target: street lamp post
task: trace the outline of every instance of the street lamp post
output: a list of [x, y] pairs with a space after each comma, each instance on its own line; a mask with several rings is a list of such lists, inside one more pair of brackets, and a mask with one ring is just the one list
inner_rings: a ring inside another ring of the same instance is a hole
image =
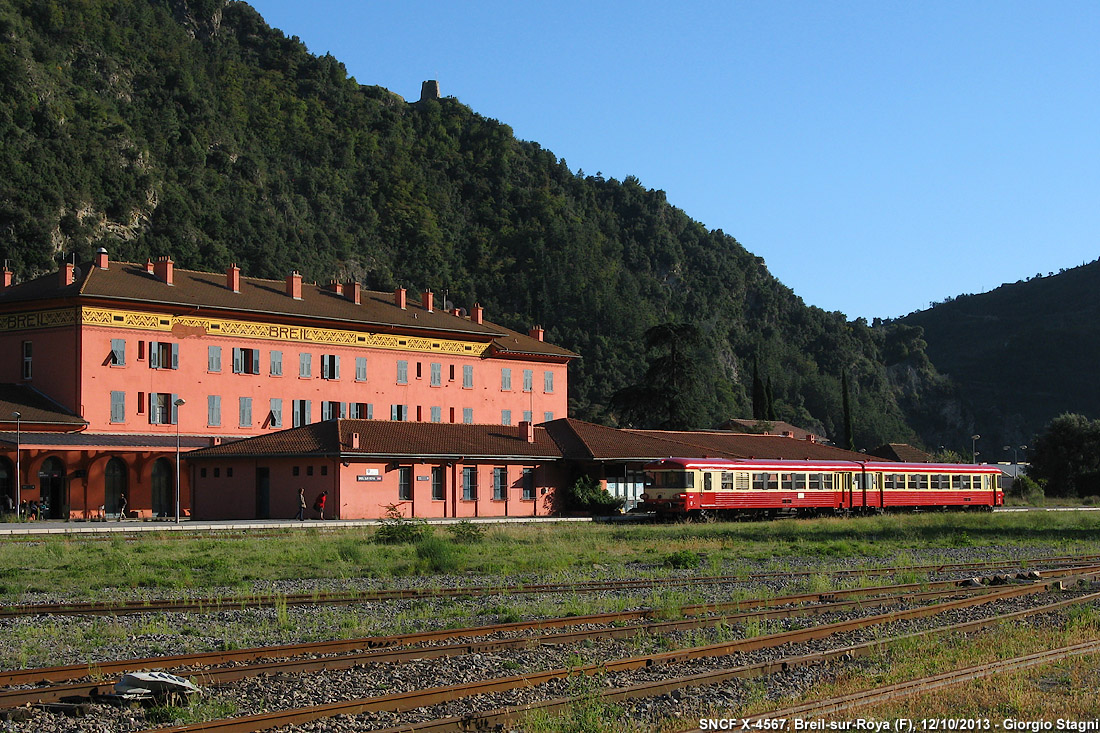
[[976, 449], [976, 441], [982, 437], [978, 434], [971, 435], [972, 443], [972, 463], [976, 463], [976, 458], [977, 454]]
[[176, 453], [175, 482], [175, 520], [178, 525], [180, 522], [180, 480], [180, 441], [179, 418], [179, 407], [185, 404], [184, 398], [177, 398], [173, 403], [176, 409]]
[[21, 474], [20, 470], [21, 466], [21, 413], [18, 411], [13, 411], [12, 416], [16, 418], [17, 432], [17, 447], [16, 464], [15, 487], [15, 506], [16, 516], [19, 517], [21, 513]]
[[1002, 448], [1006, 451], [1011, 450], [1013, 453], [1013, 477], [1014, 479], [1018, 477], [1018, 457], [1017, 450], [1021, 451], [1026, 450], [1028, 446], [1024, 445], [1017, 446], [1005, 446]]

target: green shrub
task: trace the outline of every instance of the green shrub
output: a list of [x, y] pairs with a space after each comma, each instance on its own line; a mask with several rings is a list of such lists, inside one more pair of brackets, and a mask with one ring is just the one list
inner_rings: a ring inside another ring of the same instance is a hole
[[1042, 505], [1045, 500], [1045, 495], [1044, 482], [1037, 481], [1025, 475], [1020, 475], [1014, 481], [1012, 488], [1012, 495], [1031, 505]]
[[455, 544], [445, 539], [429, 535], [420, 539], [416, 544], [416, 553], [418, 558], [425, 563], [430, 570], [437, 573], [452, 572], [460, 567], [462, 556], [460, 550]]
[[381, 525], [376, 531], [373, 538], [376, 543], [385, 544], [411, 544], [431, 535], [432, 530], [423, 519], [405, 517], [395, 505], [388, 505], [386, 515], [381, 521]]
[[565, 491], [567, 508], [599, 515], [616, 513], [620, 511], [624, 503], [623, 499], [614, 497], [602, 486], [599, 481], [588, 476], [581, 476]]
[[689, 550], [680, 550], [664, 556], [663, 564], [667, 567], [681, 569], [698, 567], [702, 557], [697, 553]]
[[450, 525], [447, 530], [451, 536], [452, 541], [461, 544], [476, 544], [482, 542], [486, 531], [484, 526], [478, 525], [466, 520], [464, 520], [456, 524]]

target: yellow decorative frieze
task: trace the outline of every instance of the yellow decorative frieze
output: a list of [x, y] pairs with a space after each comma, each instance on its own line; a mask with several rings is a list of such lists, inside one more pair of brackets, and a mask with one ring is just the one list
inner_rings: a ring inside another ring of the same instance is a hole
[[77, 322], [74, 308], [13, 313], [0, 315], [0, 331], [21, 331], [68, 326], [73, 326]]
[[150, 313], [85, 307], [81, 309], [81, 325], [166, 332], [177, 338], [200, 337], [223, 337], [391, 350], [478, 356], [488, 349], [489, 344], [466, 341], [300, 326], [292, 326], [258, 322], [197, 317], [192, 315], [178, 316], [154, 314]]

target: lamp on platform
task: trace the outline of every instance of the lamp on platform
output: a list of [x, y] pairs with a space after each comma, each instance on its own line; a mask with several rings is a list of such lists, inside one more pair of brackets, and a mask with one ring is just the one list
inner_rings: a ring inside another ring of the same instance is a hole
[[176, 409], [175, 421], [176, 423], [176, 455], [175, 486], [175, 520], [178, 525], [180, 522], [180, 442], [179, 419], [179, 412], [178, 408], [187, 403], [183, 398], [177, 398], [173, 403]]
[[21, 513], [21, 474], [20, 470], [21, 462], [21, 413], [13, 410], [12, 415], [16, 419], [17, 433], [17, 446], [15, 474], [15, 509], [17, 518]]

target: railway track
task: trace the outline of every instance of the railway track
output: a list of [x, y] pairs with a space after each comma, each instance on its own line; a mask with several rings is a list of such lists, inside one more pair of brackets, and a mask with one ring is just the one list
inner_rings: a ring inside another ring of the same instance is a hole
[[[432, 696], [415, 696], [435, 689], [444, 699], [459, 700], [493, 691], [530, 689], [537, 680], [548, 682], [573, 676], [665, 666], [853, 633], [872, 624], [886, 624], [1035, 595], [1072, 583], [1075, 577], [1100, 575], [1100, 566], [1080, 566], [1090, 558], [1051, 558], [1064, 567], [1044, 568], [1042, 582], [999, 588], [983, 587], [963, 588], [954, 580], [849, 589], [686, 606], [678, 609], [683, 618], [661, 620], [670, 611], [648, 609], [409, 634], [237, 650], [205, 654], [110, 661], [94, 664], [0, 672], [0, 683], [10, 688], [0, 692], [0, 711], [33, 702], [46, 703], [108, 691], [118, 673], [143, 669], [166, 669], [196, 678], [211, 688], [262, 675], [273, 678], [328, 672], [381, 663], [402, 664], [412, 660], [439, 659], [540, 647], [584, 644], [598, 638], [624, 640], [639, 636], [652, 637], [722, 625], [745, 624], [755, 620], [792, 618], [917, 603], [937, 604], [746, 639], [610, 661], [599, 665], [565, 668], [495, 679], [482, 691], [474, 681], [450, 697], [434, 687], [411, 692], [407, 702], [399, 695], [382, 695], [326, 705], [309, 713], [313, 720], [356, 712], [346, 706], [367, 700], [365, 711], [402, 711], [429, 704]], [[225, 726], [261, 724], [257, 727], [212, 727], [213, 721], [177, 730], [269, 730], [271, 720], [246, 722], [247, 716]], [[1019, 567], [1019, 563], [957, 563], [958, 569]], [[10, 689], [15, 685], [40, 684], [47, 681], [51, 684], [28, 690]], [[510, 687], [503, 679], [527, 680]], [[1093, 596], [1065, 603], [1094, 602]], [[677, 682], [666, 689], [678, 689], [688, 683]], [[514, 636], [524, 632], [537, 632], [527, 636]]]
[[[982, 596], [896, 612], [728, 642], [640, 656], [608, 660], [600, 663], [465, 683], [293, 709], [287, 709], [190, 725], [153, 729], [142, 733], [194, 733], [198, 731], [225, 733], [249, 733], [302, 724], [338, 716], [386, 711], [396, 713], [470, 698], [477, 695], [529, 688], [568, 678], [646, 669], [709, 657], [723, 657], [736, 653], [820, 639], [874, 626], [928, 617], [946, 612], [1047, 590], [1045, 583], [1033, 587], [1004, 589]], [[738, 667], [707, 674], [680, 677], [594, 693], [606, 699], [625, 699], [659, 694], [691, 685], [712, 684], [739, 676], [756, 676], [804, 665], [865, 654], [887, 642], [884, 638], [800, 657], [785, 657], [775, 661]], [[405, 724], [387, 731], [443, 730], [488, 730], [494, 726], [516, 722], [533, 709], [552, 709], [573, 703], [571, 698], [558, 698], [506, 709]], [[908, 636], [974, 630], [1031, 614], [1046, 613], [1075, 604], [1100, 601], [1100, 593], [1092, 593], [1068, 600]]]
[[[207, 684], [218, 684], [264, 674], [345, 669], [365, 663], [401, 662], [416, 658], [434, 658], [550, 644], [566, 644], [594, 638], [629, 638], [640, 633], [652, 635], [762, 619], [793, 618], [922, 601], [948, 600], [994, 592], [986, 588], [960, 588], [948, 581], [939, 585], [950, 587], [920, 592], [910, 584], [844, 591], [851, 600], [841, 600], [829, 594], [805, 595], [681, 607], [682, 619], [632, 624], [623, 622], [649, 619], [664, 612], [650, 609], [537, 620], [468, 628], [293, 645], [100, 662], [92, 664], [0, 671], [0, 684], [8, 688], [49, 683], [48, 687], [0, 690], [0, 710], [30, 703], [59, 701], [67, 697], [105, 695], [117, 680], [109, 676], [126, 672], [170, 670], [179, 675], [199, 674]], [[499, 634], [599, 625], [605, 628], [455, 643], [462, 639], [485, 639]], [[96, 681], [79, 684], [62, 684], [91, 677]]]
[[[405, 599], [451, 598], [562, 593], [585, 593], [673, 587], [713, 585], [771, 578], [822, 575], [821, 571], [784, 571], [775, 573], [757, 573], [746, 575], [724, 575], [605, 581], [591, 581], [503, 586], [478, 586], [431, 589], [416, 588], [320, 593], [275, 594], [222, 598], [143, 600], [139, 601], [18, 604], [0, 605], [0, 619], [42, 615], [123, 615], [164, 612], [207, 613], [221, 610], [312, 605], [349, 605]], [[914, 572], [948, 572], [1045, 566], [1046, 571], [1075, 569], [1085, 572], [1099, 556], [1040, 558], [1024, 562], [1011, 560], [830, 571], [831, 576], [878, 576]]]

